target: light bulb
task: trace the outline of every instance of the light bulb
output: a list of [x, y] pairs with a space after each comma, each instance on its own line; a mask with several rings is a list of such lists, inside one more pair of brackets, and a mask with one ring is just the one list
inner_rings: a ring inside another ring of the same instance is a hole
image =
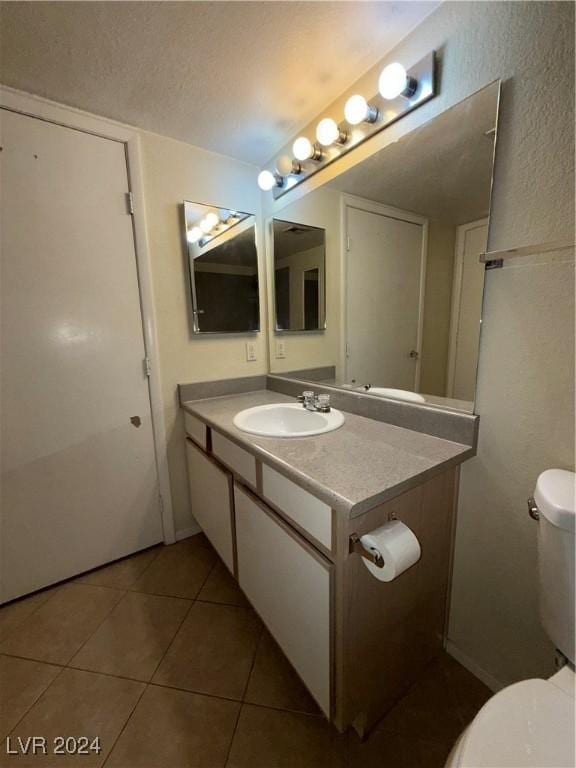
[[399, 63], [395, 62], [386, 66], [382, 72], [379, 79], [379, 92], [384, 99], [388, 100], [392, 100], [401, 95], [408, 97], [413, 95], [417, 86], [417, 81], [413, 78], [408, 76], [404, 67]]
[[200, 227], [203, 233], [208, 234], [211, 230], [213, 226], [211, 222], [208, 220], [208, 216], [203, 219], [202, 219], [200, 223]]
[[276, 179], [274, 175], [271, 171], [267, 170], [262, 170], [258, 176], [258, 186], [264, 191], [268, 191], [272, 189], [277, 184]]
[[307, 138], [302, 136], [295, 140], [292, 147], [293, 153], [297, 160], [304, 161], [315, 156], [315, 150], [311, 142]]
[[285, 176], [292, 174], [296, 174], [301, 172], [300, 165], [296, 162], [288, 155], [283, 155], [277, 159], [276, 168], [280, 175]]
[[193, 244], [197, 242], [202, 238], [203, 232], [201, 228], [196, 226], [187, 231], [187, 239], [189, 243]]
[[219, 218], [217, 214], [213, 212], [211, 212], [207, 214], [206, 219], [207, 223], [209, 223], [211, 229], [215, 227], [219, 222]]
[[332, 118], [325, 118], [319, 122], [316, 131], [316, 137], [319, 143], [325, 146], [329, 146], [337, 141], [341, 135], [337, 124]]
[[357, 125], [363, 122], [375, 122], [378, 116], [378, 109], [368, 103], [363, 96], [357, 94], [352, 96], [347, 100], [344, 111], [346, 121], [352, 125]]

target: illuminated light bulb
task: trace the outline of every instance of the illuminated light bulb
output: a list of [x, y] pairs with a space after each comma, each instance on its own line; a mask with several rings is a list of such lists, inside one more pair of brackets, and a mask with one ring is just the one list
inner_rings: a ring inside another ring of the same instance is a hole
[[213, 225], [211, 223], [208, 219], [208, 217], [205, 218], [200, 221], [200, 227], [202, 231], [204, 234], [208, 234], [211, 230]]
[[352, 125], [357, 125], [363, 122], [375, 122], [378, 117], [378, 109], [368, 103], [363, 96], [357, 94], [352, 96], [347, 100], [344, 111], [346, 121]]
[[292, 174], [299, 174], [301, 171], [301, 166], [296, 162], [288, 155], [284, 155], [277, 159], [276, 168], [280, 175], [285, 176]]
[[334, 120], [330, 118], [325, 118], [319, 122], [316, 131], [316, 137], [319, 143], [324, 146], [329, 146], [335, 143], [344, 143], [347, 138], [346, 132], [342, 131]]
[[217, 214], [213, 212], [209, 212], [206, 217], [206, 221], [209, 223], [211, 228], [213, 228], [218, 224], [220, 220]]
[[191, 229], [187, 231], [187, 239], [189, 243], [193, 244], [197, 242], [202, 238], [203, 232], [201, 228], [196, 226]]
[[277, 179], [271, 171], [267, 170], [264, 170], [259, 173], [258, 178], [258, 186], [264, 191], [269, 191], [277, 185]]
[[297, 160], [304, 161], [310, 159], [316, 160], [320, 159], [322, 155], [321, 150], [312, 144], [308, 138], [301, 136], [296, 139], [293, 144], [292, 149], [294, 155]]
[[382, 72], [379, 79], [379, 92], [384, 99], [392, 100], [401, 95], [408, 98], [415, 94], [417, 86], [417, 82], [415, 78], [408, 76], [404, 67], [399, 63], [395, 62], [386, 66]]

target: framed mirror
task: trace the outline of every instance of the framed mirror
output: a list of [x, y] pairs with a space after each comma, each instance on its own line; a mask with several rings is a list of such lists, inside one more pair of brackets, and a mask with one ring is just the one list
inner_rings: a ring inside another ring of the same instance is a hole
[[301, 220], [324, 227], [329, 243], [326, 272], [339, 277], [325, 289], [328, 311], [338, 316], [327, 331], [326, 345], [314, 348], [295, 338], [287, 344], [285, 359], [277, 361], [271, 348], [271, 372], [311, 380], [378, 396], [471, 412], [474, 407], [485, 267], [478, 261], [487, 244], [500, 85], [495, 82], [346, 170], [277, 213], [299, 209]]
[[324, 228], [273, 218], [272, 231], [274, 283], [275, 332], [296, 332], [322, 331], [325, 327], [325, 232]]
[[188, 252], [193, 319], [193, 333], [201, 334], [252, 333], [260, 330], [259, 305], [259, 286], [255, 223], [255, 215], [186, 201], [183, 205], [185, 234]]

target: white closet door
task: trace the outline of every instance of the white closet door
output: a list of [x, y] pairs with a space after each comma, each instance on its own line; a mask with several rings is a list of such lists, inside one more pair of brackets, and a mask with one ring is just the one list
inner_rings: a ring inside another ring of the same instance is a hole
[[422, 224], [348, 206], [347, 211], [347, 231], [349, 246], [347, 257], [347, 380], [358, 383], [412, 390], [417, 389], [418, 360], [414, 353], [419, 353], [419, 332], [422, 314], [423, 235], [425, 230]]
[[1, 433], [2, 437], [2, 538], [0, 598], [3, 602], [161, 541], [162, 535], [148, 385], [143, 366], [144, 347], [132, 225], [125, 198], [128, 186], [124, 144], [4, 110], [0, 112], [2, 135], [2, 349]]
[[473, 403], [475, 397], [477, 366], [478, 360], [485, 266], [479, 259], [479, 254], [485, 251], [487, 246], [488, 220], [485, 219], [459, 226], [457, 230], [450, 345], [447, 395], [451, 397]]

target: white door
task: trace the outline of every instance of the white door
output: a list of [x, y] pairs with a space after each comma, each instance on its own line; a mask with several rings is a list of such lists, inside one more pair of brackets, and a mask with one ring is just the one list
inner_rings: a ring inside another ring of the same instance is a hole
[[447, 396], [470, 402], [474, 402], [475, 392], [485, 267], [479, 260], [479, 255], [486, 250], [487, 240], [488, 220], [484, 219], [457, 227], [450, 341]]
[[419, 380], [419, 360], [423, 303], [425, 263], [425, 224], [412, 220], [347, 206], [346, 221], [348, 244], [346, 273], [347, 381], [417, 391]]
[[2, 516], [0, 601], [6, 601], [161, 541], [162, 533], [148, 385], [143, 365], [144, 345], [132, 226], [125, 199], [128, 183], [124, 144], [2, 109], [2, 211], [1, 358]]

